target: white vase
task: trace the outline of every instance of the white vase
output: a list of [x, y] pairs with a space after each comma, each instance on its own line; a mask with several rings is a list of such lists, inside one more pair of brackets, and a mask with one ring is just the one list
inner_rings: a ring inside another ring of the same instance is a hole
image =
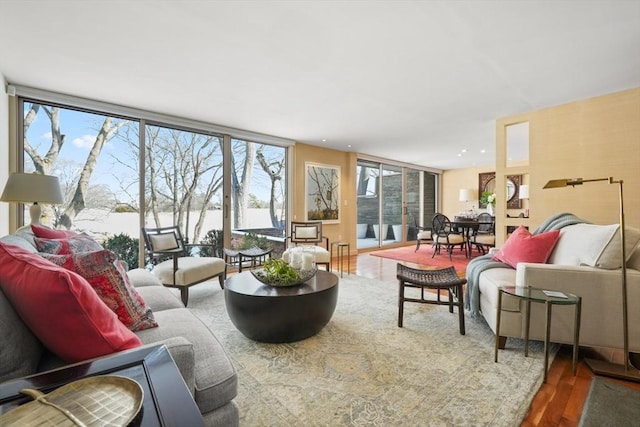
[[494, 216], [494, 208], [493, 204], [487, 204], [487, 208], [486, 208], [488, 213], [492, 216]]

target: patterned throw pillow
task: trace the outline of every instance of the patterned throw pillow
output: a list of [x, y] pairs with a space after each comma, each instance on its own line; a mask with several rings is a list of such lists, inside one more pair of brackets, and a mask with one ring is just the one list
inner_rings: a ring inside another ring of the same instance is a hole
[[41, 253], [44, 258], [66, 269], [77, 273], [88, 281], [100, 298], [118, 317], [120, 321], [132, 331], [137, 331], [158, 326], [151, 310], [130, 282], [125, 270], [115, 254], [107, 249], [97, 251], [63, 255], [57, 255]]
[[77, 236], [53, 239], [35, 237], [34, 241], [39, 252], [58, 255], [64, 255], [85, 252], [97, 251], [104, 249], [102, 246], [89, 236], [85, 235], [77, 235]]
[[68, 230], [63, 230], [53, 229], [40, 225], [35, 224], [31, 224], [31, 229], [35, 237], [51, 239], [55, 239], [73, 237], [80, 235], [74, 231]]

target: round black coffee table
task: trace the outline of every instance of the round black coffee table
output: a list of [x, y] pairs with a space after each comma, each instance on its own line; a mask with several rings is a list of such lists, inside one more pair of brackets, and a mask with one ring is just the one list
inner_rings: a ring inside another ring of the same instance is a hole
[[289, 287], [274, 287], [264, 284], [255, 278], [251, 272], [244, 272], [231, 276], [226, 280], [224, 292], [227, 311], [232, 322], [246, 337], [257, 341], [274, 343], [291, 342], [302, 340], [318, 333], [330, 320], [335, 310], [338, 294], [338, 276], [330, 272], [318, 271], [315, 276], [303, 284]]

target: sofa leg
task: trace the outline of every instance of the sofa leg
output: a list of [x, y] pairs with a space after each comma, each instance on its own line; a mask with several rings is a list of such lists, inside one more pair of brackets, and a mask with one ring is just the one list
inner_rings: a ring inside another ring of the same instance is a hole
[[630, 352], [629, 355], [629, 359], [631, 364], [638, 369], [640, 369], [640, 353]]
[[507, 340], [507, 337], [505, 336], [501, 336], [499, 337], [498, 348], [501, 349], [505, 349]]

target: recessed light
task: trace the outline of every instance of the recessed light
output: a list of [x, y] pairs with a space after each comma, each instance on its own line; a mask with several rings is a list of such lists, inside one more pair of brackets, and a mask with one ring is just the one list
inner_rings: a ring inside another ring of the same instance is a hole
[[322, 142], [326, 142], [327, 140], [326, 139], [322, 139]]
[[349, 148], [352, 148], [352, 145], [350, 144], [349, 143], [347, 147]]
[[457, 154], [458, 157], [462, 157], [462, 154], [460, 153]]
[[480, 152], [481, 153], [483, 154], [486, 153], [486, 149], [481, 149]]
[[461, 151], [462, 153], [466, 153], [468, 151], [466, 149], [462, 149]]

